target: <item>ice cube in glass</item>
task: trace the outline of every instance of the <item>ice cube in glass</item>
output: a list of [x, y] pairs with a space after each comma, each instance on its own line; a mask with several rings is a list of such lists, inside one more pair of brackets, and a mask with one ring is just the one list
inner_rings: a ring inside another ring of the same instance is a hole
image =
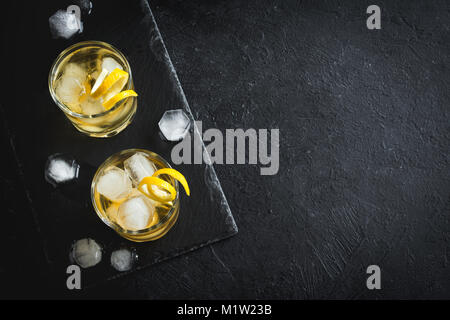
[[99, 179], [97, 185], [97, 191], [101, 194], [107, 198], [112, 201], [118, 201], [125, 198], [129, 195], [132, 190], [132, 183], [125, 171], [117, 167], [112, 167], [105, 171]]
[[142, 179], [148, 176], [152, 176], [156, 170], [155, 166], [143, 153], [137, 152], [131, 157], [124, 161], [124, 168], [126, 172], [132, 180], [134, 186], [137, 187]]
[[152, 219], [155, 212], [155, 208], [151, 202], [144, 196], [137, 196], [128, 199], [121, 204], [119, 208], [117, 218], [117, 222], [120, 226], [126, 230], [130, 230], [135, 231], [144, 229], [148, 226]]

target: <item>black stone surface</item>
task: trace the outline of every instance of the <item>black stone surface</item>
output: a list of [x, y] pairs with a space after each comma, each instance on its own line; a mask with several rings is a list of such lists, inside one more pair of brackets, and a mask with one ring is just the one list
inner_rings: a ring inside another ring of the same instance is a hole
[[[450, 298], [449, 262], [450, 258], [449, 104], [450, 14], [448, 1], [377, 1], [382, 11], [382, 30], [366, 29], [366, 7], [374, 3], [366, 1], [233, 1], [151, 1], [151, 6], [195, 117], [203, 119], [204, 128], [280, 128], [280, 170], [276, 176], [260, 176], [258, 165], [215, 166], [240, 231], [234, 238], [156, 265], [149, 269], [82, 293], [83, 297], [186, 298], [294, 298], [387, 299]], [[2, 250], [15, 259], [2, 265], [2, 270], [16, 266], [17, 295], [31, 294], [29, 266], [39, 265], [39, 260], [30, 249], [25, 257], [8, 244], [14, 244], [23, 238], [15, 230], [24, 223], [19, 217], [23, 209], [16, 173], [2, 172], [3, 201], [10, 228], [3, 233]], [[372, 264], [380, 265], [382, 275], [382, 290], [369, 291], [366, 287], [366, 267]], [[34, 294], [44, 294], [42, 289], [36, 289]]]

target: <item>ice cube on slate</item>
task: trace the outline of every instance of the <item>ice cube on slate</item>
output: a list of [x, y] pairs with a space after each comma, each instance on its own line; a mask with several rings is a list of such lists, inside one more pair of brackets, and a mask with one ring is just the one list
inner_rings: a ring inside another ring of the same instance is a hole
[[183, 139], [189, 130], [190, 126], [190, 120], [186, 114], [182, 109], [178, 109], [174, 110], [169, 110], [164, 113], [158, 124], [161, 131], [165, 138], [170, 141], [178, 141]]
[[130, 198], [121, 204], [118, 211], [117, 222], [121, 227], [127, 230], [135, 231], [139, 230], [144, 229], [148, 226], [153, 217], [155, 213], [155, 208], [152, 202], [148, 200], [146, 196], [139, 196]]
[[46, 164], [45, 171], [45, 180], [55, 187], [59, 184], [66, 183], [77, 179], [79, 174], [79, 169], [80, 167], [76, 160], [71, 157], [67, 155], [61, 154], [54, 154], [49, 157]]
[[72, 248], [71, 256], [78, 265], [83, 268], [88, 268], [94, 266], [100, 262], [102, 258], [102, 251], [100, 245], [92, 239], [87, 238], [76, 241]]
[[109, 199], [113, 201], [117, 201], [127, 197], [132, 190], [132, 185], [131, 181], [125, 171], [117, 167], [112, 167], [102, 174], [97, 183], [97, 191], [104, 196]]
[[49, 25], [51, 33], [54, 38], [61, 38], [68, 39], [78, 32], [82, 32], [83, 28], [83, 24], [77, 17], [74, 13], [66, 11], [68, 10], [59, 10], [53, 14], [49, 19]]
[[111, 258], [111, 264], [117, 271], [121, 271], [121, 272], [130, 270], [133, 266], [134, 262], [136, 258], [136, 254], [133, 252], [127, 249], [120, 249], [113, 252], [112, 251]]
[[142, 153], [138, 152], [132, 156], [124, 161], [124, 168], [126, 172], [132, 180], [135, 187], [137, 187], [142, 179], [148, 176], [152, 176], [156, 169], [155, 165]]

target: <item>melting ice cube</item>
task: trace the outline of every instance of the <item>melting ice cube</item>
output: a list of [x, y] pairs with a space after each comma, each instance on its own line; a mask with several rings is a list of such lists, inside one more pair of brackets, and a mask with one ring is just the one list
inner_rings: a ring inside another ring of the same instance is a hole
[[121, 204], [118, 211], [117, 221], [120, 226], [125, 229], [135, 231], [139, 230], [144, 229], [148, 226], [153, 217], [155, 213], [155, 209], [153, 203], [146, 198], [144, 195], [130, 198]]
[[142, 153], [138, 152], [132, 156], [124, 161], [124, 168], [126, 172], [132, 180], [135, 187], [137, 187], [142, 179], [148, 176], [152, 176], [156, 169], [155, 165]]
[[105, 109], [100, 101], [89, 97], [81, 104], [81, 109], [83, 114], [90, 115], [98, 114], [103, 112], [106, 110]]
[[174, 110], [169, 110], [164, 113], [158, 124], [161, 131], [165, 138], [170, 141], [178, 141], [183, 139], [189, 130], [190, 126], [190, 120], [186, 114], [182, 109], [178, 109]]
[[68, 63], [65, 67], [63, 73], [56, 83], [55, 88], [55, 92], [58, 97], [63, 103], [70, 104], [78, 103], [81, 94], [85, 93], [85, 89], [83, 84], [87, 76], [87, 74], [85, 70], [73, 63]]
[[79, 65], [75, 63], [67, 63], [65, 67], [64, 68], [64, 75], [74, 77], [80, 80], [84, 80], [85, 79], [87, 75], [87, 71], [84, 69]]
[[72, 12], [68, 12], [67, 10], [59, 10], [53, 14], [49, 19], [49, 25], [51, 33], [54, 38], [63, 38], [68, 39], [78, 32], [82, 32], [83, 28], [83, 24], [76, 15], [76, 14]]
[[100, 245], [92, 239], [88, 238], [84, 238], [75, 242], [72, 248], [71, 257], [77, 264], [83, 268], [88, 268], [94, 266], [100, 262], [102, 258], [102, 251]]
[[132, 190], [132, 185], [131, 181], [126, 173], [121, 169], [117, 167], [112, 167], [102, 174], [97, 183], [97, 191], [104, 196], [109, 199], [115, 201], [120, 200], [124, 198], [129, 195]]
[[54, 154], [49, 157], [46, 164], [45, 169], [45, 180], [55, 187], [59, 184], [66, 183], [74, 180], [78, 178], [79, 172], [80, 167], [76, 160], [70, 156], [62, 154]]
[[112, 251], [111, 258], [111, 264], [116, 270], [121, 271], [121, 272], [130, 270], [132, 268], [135, 261], [137, 257], [134, 251], [131, 251], [127, 249], [120, 249], [113, 252]]
[[121, 70], [123, 69], [121, 65], [113, 58], [109, 57], [105, 57], [102, 62], [102, 69], [105, 69], [110, 73], [115, 69], [117, 68]]

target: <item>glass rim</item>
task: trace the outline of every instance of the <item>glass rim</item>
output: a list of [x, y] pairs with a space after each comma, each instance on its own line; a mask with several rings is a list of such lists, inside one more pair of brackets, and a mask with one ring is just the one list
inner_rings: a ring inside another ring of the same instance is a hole
[[110, 156], [99, 166], [94, 175], [92, 180], [91, 187], [91, 201], [94, 207], [94, 209], [98, 217], [108, 226], [114, 230], [124, 234], [131, 235], [140, 235], [148, 233], [150, 231], [156, 230], [162, 226], [168, 221], [169, 221], [173, 214], [178, 210], [177, 205], [179, 205], [179, 185], [177, 180], [173, 179], [175, 183], [176, 197], [173, 201], [173, 205], [168, 214], [163, 217], [157, 224], [147, 228], [139, 230], [128, 230], [123, 228], [118, 224], [108, 219], [101, 215], [101, 211], [98, 207], [95, 200], [95, 187], [97, 178], [100, 173], [104, 168], [111, 160], [112, 158], [126, 153], [133, 152], [142, 152], [155, 158], [160, 161], [168, 168], [172, 168], [166, 160], [156, 153], [148, 150], [136, 148], [132, 148], [117, 152]]
[[[56, 95], [53, 85], [53, 79], [55, 75], [55, 71], [57, 67], [67, 56], [76, 50], [88, 46], [95, 46], [108, 49], [119, 55], [119, 56], [124, 62], [129, 76], [128, 80], [126, 84], [126, 90], [132, 89], [132, 75], [131, 68], [126, 58], [122, 52], [113, 46], [105, 42], [101, 41], [93, 40], [83, 41], [74, 44], [68, 47], [61, 52], [57, 57], [51, 66], [48, 78], [48, 85], [51, 97], [57, 105], [64, 113], [68, 114], [73, 117], [87, 119], [92, 118], [96, 118], [104, 116], [112, 112], [120, 107], [125, 103], [126, 99], [123, 100], [117, 103], [111, 108], [103, 112], [95, 114], [89, 115], [78, 113], [71, 110], [67, 105], [60, 101]], [[136, 97], [130, 97], [134, 99]]]

